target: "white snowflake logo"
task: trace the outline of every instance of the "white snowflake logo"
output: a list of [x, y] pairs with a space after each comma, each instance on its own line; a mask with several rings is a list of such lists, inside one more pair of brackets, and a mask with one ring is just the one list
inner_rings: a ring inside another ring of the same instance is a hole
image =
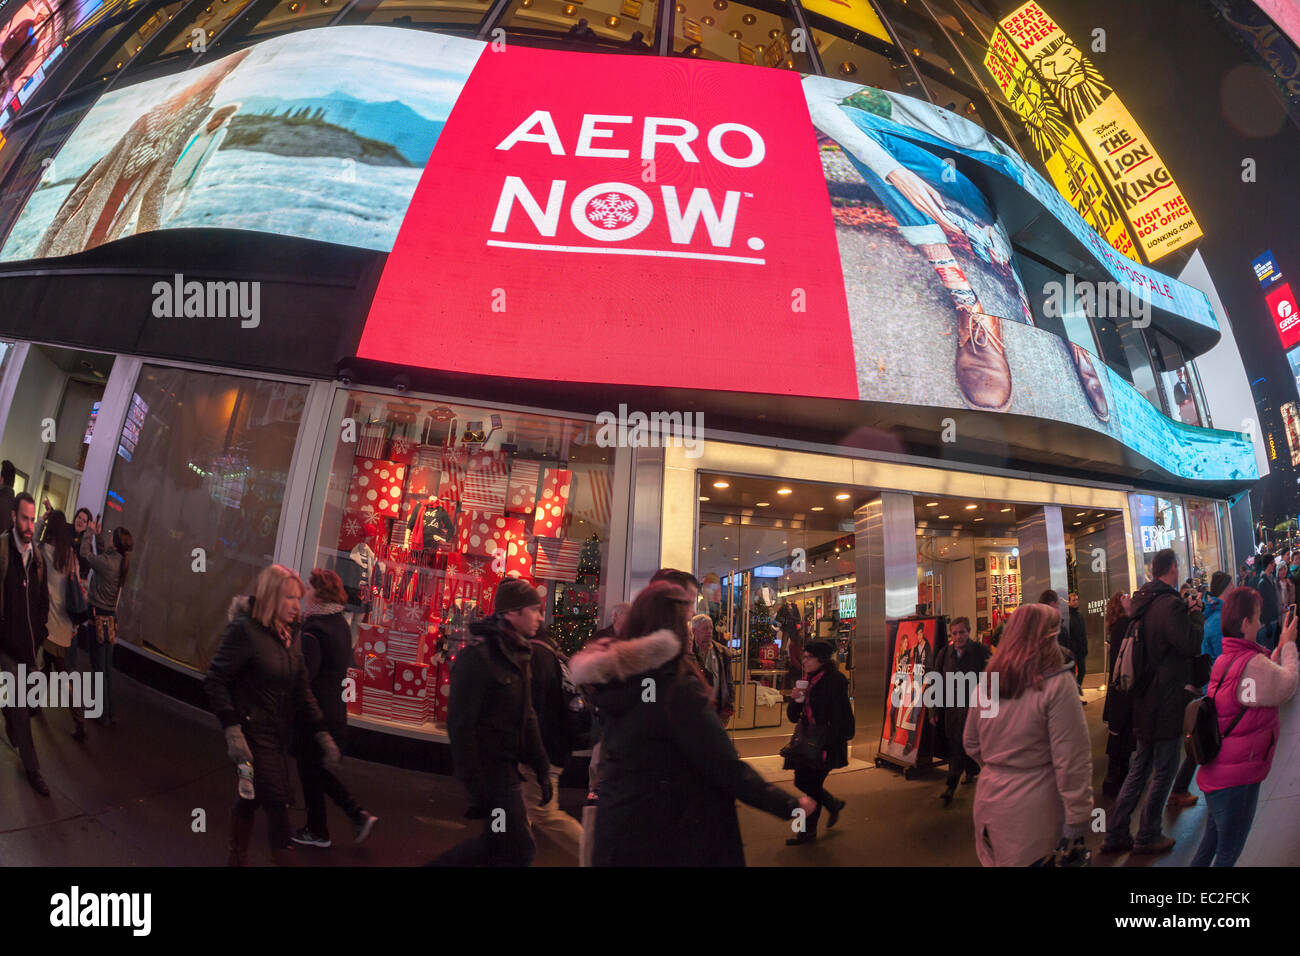
[[408, 439], [402, 438], [395, 438], [392, 442], [392, 454], [395, 456], [405, 456], [411, 451], [411, 443]]
[[361, 535], [363, 530], [361, 524], [354, 518], [350, 516], [345, 518], [343, 525], [343, 533], [346, 538], [353, 538]]
[[586, 213], [589, 220], [607, 229], [615, 229], [634, 221], [639, 210], [637, 202], [626, 194], [611, 192], [601, 196], [595, 197], [588, 202]]

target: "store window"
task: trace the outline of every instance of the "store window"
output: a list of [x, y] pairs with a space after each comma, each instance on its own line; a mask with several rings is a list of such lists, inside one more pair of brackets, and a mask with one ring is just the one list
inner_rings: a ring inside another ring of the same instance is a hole
[[146, 364], [141, 370], [119, 438], [103, 514], [106, 533], [121, 525], [135, 537], [129, 576], [119, 607], [122, 637], [197, 670], [205, 670], [219, 642], [231, 598], [248, 590], [259, 572], [273, 560], [288, 473], [306, 398], [307, 386]]
[[339, 439], [327, 447], [316, 499], [321, 519], [319, 537], [302, 570], [323, 567], [338, 572], [349, 595], [346, 612], [354, 632], [359, 695], [350, 708], [355, 717], [376, 726], [413, 725], [430, 732], [445, 722], [450, 660], [469, 638], [469, 625], [491, 613], [497, 585], [506, 576], [521, 577], [544, 590], [547, 627], [566, 654], [578, 650], [609, 615], [607, 566], [611, 521], [613, 452], [596, 444], [594, 423], [350, 390], [342, 394]]
[[678, 0], [675, 5], [673, 52], [678, 55], [787, 69], [812, 74], [813, 68], [809, 52], [798, 50], [794, 31], [798, 25], [784, 0], [752, 6], [729, 0]]
[[1171, 417], [1186, 424], [1202, 426], [1207, 424], [1199, 409], [1204, 405], [1198, 403], [1198, 386], [1194, 370], [1185, 360], [1180, 346], [1161, 331], [1153, 330], [1152, 340], [1153, 350], [1159, 361], [1159, 379]]
[[1116, 324], [1116, 330], [1133, 386], [1158, 410], [1163, 410], [1159, 387], [1147, 343], [1142, 331], [1131, 322], [1121, 322]]
[[1188, 498], [1186, 503], [1190, 542], [1192, 571], [1190, 575], [1198, 584], [1208, 587], [1212, 575], [1220, 570], [1232, 574], [1229, 566], [1225, 564], [1223, 544], [1220, 533], [1219, 509], [1218, 502]]
[[1152, 563], [1156, 552], [1171, 547], [1177, 555], [1180, 583], [1193, 575], [1189, 561], [1188, 540], [1182, 512], [1182, 500], [1135, 494], [1129, 496], [1134, 524], [1134, 545], [1137, 564], [1142, 570], [1139, 576], [1140, 583], [1152, 581]]
[[784, 697], [802, 675], [802, 647], [812, 639], [834, 642], [839, 669], [853, 680], [852, 640], [857, 621], [857, 602], [854, 509], [870, 497], [858, 489], [700, 473], [697, 572], [702, 587], [699, 612], [710, 616], [716, 640], [729, 646], [732, 657], [732, 681], [735, 712], [727, 728], [739, 739], [778, 736], [791, 730], [784, 714]]
[[[371, 4], [357, 12], [348, 16], [346, 22], [436, 29], [441, 28], [451, 28], [456, 32], [475, 32], [492, 5], [487, 0], [381, 0], [376, 4]], [[535, 1], [529, 0], [530, 5]]]
[[[654, 48], [658, 7], [656, 0], [593, 0], [586, 2], [563, 0], [513, 0], [500, 24], [511, 34], [563, 36], [577, 49], [584, 45], [612, 47], [631, 53], [648, 53]], [[723, 7], [727, 6], [726, 0], [722, 0]]]

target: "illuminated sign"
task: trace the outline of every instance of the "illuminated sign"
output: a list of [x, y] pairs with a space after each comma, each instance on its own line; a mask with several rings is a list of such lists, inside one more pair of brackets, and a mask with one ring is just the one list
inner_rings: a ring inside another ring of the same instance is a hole
[[785, 573], [783, 568], [775, 566], [757, 566], [752, 572], [755, 577], [764, 578], [779, 578]]
[[1290, 349], [1300, 344], [1300, 312], [1297, 308], [1297, 302], [1289, 284], [1285, 282], [1274, 287], [1265, 297], [1271, 317], [1278, 330], [1283, 348]]
[[[247, 229], [389, 251], [357, 350], [361, 359], [475, 375], [856, 400], [884, 404], [1004, 412], [1103, 433], [1173, 475], [1192, 481], [1255, 479], [1254, 451], [1238, 435], [1174, 423], [1099, 359], [1037, 326], [1003, 223], [979, 185], [943, 158], [959, 155], [1022, 191], [1066, 227], [1116, 281], [1154, 306], [1213, 330], [1218, 327], [1206, 294], [1120, 255], [1023, 157], [972, 122], [921, 100], [854, 83], [710, 61], [594, 55], [514, 46], [497, 56], [472, 39], [375, 26], [349, 26], [281, 35], [184, 72], [109, 92], [87, 113], [55, 157], [59, 171], [35, 191], [7, 237], [0, 260], [70, 255], [143, 231], [190, 227]], [[752, 345], [719, 364], [714, 350], [681, 345], [740, 340]], [[133, 453], [138, 429], [124, 430], [123, 457]]]
[[1132, 237], [1104, 180], [1076, 134], [1025, 59], [1005, 34], [995, 31], [983, 62], [1011, 106], [1020, 117], [1051, 181], [1094, 231], [1101, 235], [1118, 251], [1132, 259], [1139, 260]]
[[821, 15], [851, 27], [856, 30], [874, 37], [891, 45], [893, 41], [868, 0], [806, 0], [802, 5], [804, 9]]
[[1283, 278], [1270, 249], [1252, 261], [1252, 268], [1260, 284], [1266, 288]]
[[1000, 25], [1042, 80], [1048, 93], [1063, 109], [1107, 179], [1148, 261], [1153, 262], [1203, 235], [1195, 217], [1158, 154], [1122, 102], [1085, 54], [1033, 0], [1002, 20]]
[[1280, 409], [1284, 425], [1285, 432], [1291, 456], [1291, 463], [1293, 467], [1300, 466], [1300, 412], [1298, 412], [1296, 403], [1290, 402], [1281, 405]]
[[1292, 349], [1285, 352], [1297, 385], [1297, 393], [1300, 394], [1300, 349]]

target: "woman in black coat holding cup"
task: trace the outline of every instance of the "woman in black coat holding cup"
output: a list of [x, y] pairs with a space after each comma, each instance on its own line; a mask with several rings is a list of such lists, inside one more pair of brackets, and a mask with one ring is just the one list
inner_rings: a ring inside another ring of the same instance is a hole
[[[788, 719], [797, 725], [792, 747], [785, 748], [785, 769], [795, 769], [794, 787], [817, 802], [817, 807], [807, 818], [805, 831], [786, 841], [788, 846], [814, 843], [822, 806], [828, 810], [827, 828], [834, 826], [846, 803], [825, 791], [824, 784], [830, 770], [848, 765], [848, 744], [855, 734], [855, 721], [846, 678], [837, 670], [831, 643], [815, 640], [804, 647], [802, 659], [805, 678], [796, 682], [787, 710]], [[798, 739], [805, 741], [802, 745], [795, 744]]]

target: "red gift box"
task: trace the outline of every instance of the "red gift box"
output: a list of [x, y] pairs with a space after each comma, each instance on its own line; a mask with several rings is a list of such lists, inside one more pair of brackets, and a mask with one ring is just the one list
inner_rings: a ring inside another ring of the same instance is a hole
[[371, 537], [367, 530], [368, 516], [360, 511], [344, 511], [340, 525], [338, 550], [348, 552]]
[[371, 689], [391, 692], [393, 683], [393, 673], [392, 664], [387, 658], [378, 656], [374, 654], [367, 654], [361, 668], [361, 685], [367, 692], [362, 696], [368, 696]]
[[395, 641], [399, 643], [409, 642], [413, 636], [409, 634], [404, 634], [386, 626], [368, 623], [359, 625], [357, 641], [354, 650], [354, 658], [356, 666], [361, 667], [368, 654], [380, 657], [388, 657], [394, 654], [392, 645]]
[[508, 513], [528, 515], [534, 512], [537, 500], [537, 488], [540, 475], [540, 466], [538, 462], [516, 460], [512, 467], [507, 487], [505, 509]]
[[532, 554], [528, 550], [526, 537], [521, 536], [511, 536], [507, 539], [504, 575], [523, 579], [531, 583], [533, 579], [534, 566]]
[[400, 512], [406, 466], [381, 459], [363, 458], [359, 457], [354, 460], [346, 510], [377, 514], [386, 517], [397, 517]]
[[450, 690], [450, 667], [446, 662], [438, 665], [436, 677], [429, 683], [433, 690], [433, 714], [436, 721], [444, 724], [447, 719]]
[[537, 551], [534, 572], [537, 579], [571, 582], [576, 580], [579, 561], [582, 549], [582, 542], [571, 539], [535, 537]]
[[522, 542], [525, 536], [526, 520], [522, 518], [468, 511], [462, 513], [458, 523], [457, 544], [460, 551], [465, 554], [490, 558], [495, 558], [498, 550], [505, 551], [508, 558], [508, 545], [512, 540]]
[[426, 497], [436, 493], [438, 486], [439, 470], [436, 464], [415, 463], [408, 466], [408, 495]]
[[426, 696], [426, 690], [428, 674], [428, 665], [404, 660], [394, 661], [395, 670], [393, 690], [395, 694], [410, 698], [422, 698]]
[[401, 464], [411, 464], [415, 454], [417, 446], [411, 439], [403, 437], [393, 437], [388, 444], [387, 455], [389, 460]]
[[436, 495], [439, 499], [447, 504], [449, 511], [454, 510], [450, 504], [460, 502], [467, 465], [467, 454], [464, 449], [444, 448], [439, 456], [440, 473]]
[[347, 677], [350, 682], [350, 695], [356, 699], [346, 700], [346, 710], [348, 714], [362, 714], [363, 686], [362, 680], [363, 674], [362, 669], [351, 667], [347, 671]]
[[388, 720], [395, 720], [394, 706], [395, 696], [391, 689], [373, 688], [367, 688], [363, 698], [362, 707], [362, 715]]
[[539, 536], [552, 537], [562, 537], [562, 531], [571, 493], [573, 472], [568, 469], [557, 469], [547, 468], [544, 473], [541, 493], [536, 506], [533, 531]]
[[504, 456], [497, 452], [487, 451], [476, 451], [468, 455], [460, 502], [463, 509], [502, 515], [505, 510], [508, 466]]
[[384, 453], [386, 445], [387, 428], [385, 424], [376, 422], [363, 425], [359, 428], [357, 454], [362, 457], [373, 458], [380, 458]]

